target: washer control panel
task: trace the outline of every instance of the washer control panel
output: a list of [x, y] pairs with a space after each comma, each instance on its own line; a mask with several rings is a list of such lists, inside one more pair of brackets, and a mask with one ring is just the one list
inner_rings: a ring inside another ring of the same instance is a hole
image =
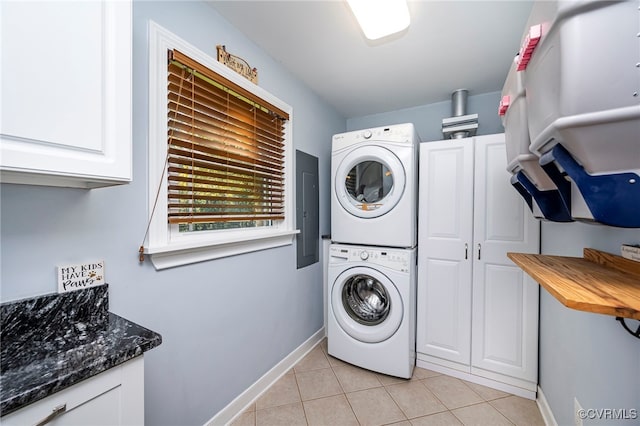
[[368, 263], [385, 267], [403, 272], [408, 272], [411, 265], [411, 252], [407, 250], [393, 249], [383, 249], [376, 247], [368, 247], [356, 246], [352, 247], [344, 246], [330, 246], [330, 263], [341, 262], [351, 262]]

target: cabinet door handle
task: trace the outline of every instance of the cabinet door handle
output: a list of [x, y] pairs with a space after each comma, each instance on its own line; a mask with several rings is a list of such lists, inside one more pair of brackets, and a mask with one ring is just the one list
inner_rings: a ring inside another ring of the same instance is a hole
[[39, 421], [33, 426], [41, 426], [45, 425], [53, 420], [53, 419], [62, 414], [66, 411], [66, 404], [62, 404], [53, 408], [51, 413], [47, 416]]
[[482, 259], [481, 258], [481, 244], [478, 244], [478, 260]]
[[465, 260], [469, 259], [468, 258], [468, 243], [465, 243]]

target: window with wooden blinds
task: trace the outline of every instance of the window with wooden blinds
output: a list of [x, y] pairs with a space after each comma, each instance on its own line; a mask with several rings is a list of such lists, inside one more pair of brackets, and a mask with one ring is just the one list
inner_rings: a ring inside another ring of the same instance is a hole
[[180, 231], [193, 231], [268, 226], [285, 219], [285, 124], [289, 117], [287, 113], [178, 51], [174, 49], [169, 51], [168, 70], [168, 152], [167, 167], [168, 189], [167, 195], [168, 223], [180, 225]]
[[142, 250], [158, 270], [292, 244], [296, 234], [295, 219], [292, 124], [293, 108], [261, 86], [256, 85], [217, 61], [215, 57], [198, 48], [154, 22], [149, 21], [149, 58], [148, 209], [149, 217]]

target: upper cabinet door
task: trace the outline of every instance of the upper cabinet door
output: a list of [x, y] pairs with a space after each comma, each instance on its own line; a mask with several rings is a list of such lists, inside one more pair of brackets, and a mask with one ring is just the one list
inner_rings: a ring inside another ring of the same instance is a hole
[[2, 52], [1, 85], [2, 93], [0, 139], [0, 166], [2, 182], [90, 188], [129, 182], [132, 176], [131, 167], [131, 3], [127, 1], [80, 1], [30, 2], [11, 1], [0, 4]]

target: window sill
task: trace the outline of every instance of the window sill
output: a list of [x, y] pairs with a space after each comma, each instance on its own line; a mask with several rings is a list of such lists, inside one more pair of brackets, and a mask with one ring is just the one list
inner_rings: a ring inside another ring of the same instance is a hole
[[151, 260], [156, 270], [160, 270], [200, 262], [246, 253], [278, 247], [292, 244], [295, 235], [301, 231], [293, 230], [266, 234], [263, 236], [253, 236], [246, 239], [236, 239], [227, 241], [211, 243], [192, 243], [180, 245], [173, 244], [169, 246], [153, 247], [145, 249], [145, 254], [150, 255]]

